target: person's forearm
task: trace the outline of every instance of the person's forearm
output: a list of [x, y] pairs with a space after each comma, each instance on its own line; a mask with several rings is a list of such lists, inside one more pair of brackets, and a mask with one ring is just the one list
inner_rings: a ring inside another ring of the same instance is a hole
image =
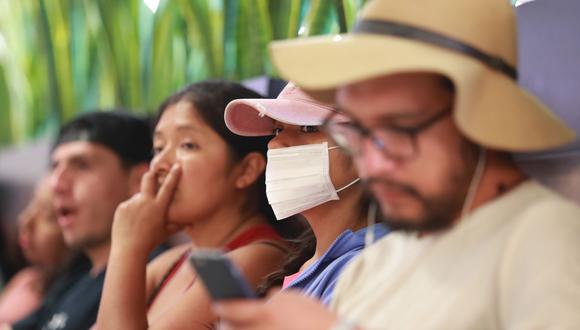
[[113, 245], [107, 269], [97, 322], [97, 329], [137, 329], [142, 330], [147, 328], [147, 312], [145, 292], [147, 255], [146, 253], [137, 253], [135, 249], [121, 248], [115, 248]]

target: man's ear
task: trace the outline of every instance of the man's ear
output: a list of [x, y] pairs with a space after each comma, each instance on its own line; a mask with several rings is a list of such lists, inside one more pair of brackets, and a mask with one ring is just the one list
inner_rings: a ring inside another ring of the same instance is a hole
[[141, 184], [141, 180], [143, 176], [149, 169], [149, 163], [141, 163], [131, 167], [129, 171], [129, 192], [131, 196], [139, 192]]
[[244, 157], [237, 166], [237, 177], [235, 180], [235, 184], [236, 188], [241, 189], [247, 188], [253, 184], [263, 173], [265, 169], [266, 165], [266, 161], [263, 155], [259, 153], [255, 152], [251, 152]]

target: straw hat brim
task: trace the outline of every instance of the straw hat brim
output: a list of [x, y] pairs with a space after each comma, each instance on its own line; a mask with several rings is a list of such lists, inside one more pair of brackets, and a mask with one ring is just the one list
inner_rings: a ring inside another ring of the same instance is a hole
[[275, 42], [270, 46], [273, 62], [281, 76], [294, 82], [314, 98], [327, 103], [334, 103], [336, 88], [346, 85], [382, 76], [406, 72], [431, 72], [443, 75], [452, 80], [456, 89], [454, 116], [455, 121], [462, 133], [475, 142], [486, 147], [509, 151], [536, 151], [560, 146], [572, 141], [576, 135], [534, 97], [522, 89], [510, 78], [489, 68], [475, 59], [440, 47], [407, 39], [389, 36], [365, 34], [356, 34], [316, 37]]

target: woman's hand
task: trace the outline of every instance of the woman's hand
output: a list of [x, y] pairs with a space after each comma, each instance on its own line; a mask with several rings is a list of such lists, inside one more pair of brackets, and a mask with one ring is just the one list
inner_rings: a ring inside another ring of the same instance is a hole
[[100, 329], [148, 329], [146, 294], [146, 274], [147, 257], [150, 252], [170, 235], [181, 228], [167, 225], [167, 213], [177, 187], [181, 169], [175, 164], [162, 184], [157, 190], [157, 179], [155, 173], [150, 170], [143, 177], [141, 183], [141, 191], [126, 202], [120, 204], [115, 213], [112, 231], [112, 246], [106, 273], [96, 327]]
[[177, 187], [181, 173], [181, 168], [175, 163], [158, 190], [157, 176], [151, 169], [143, 177], [141, 183], [141, 188], [140, 192], [118, 206], [115, 213], [112, 234], [113, 247], [125, 249], [129, 249], [134, 252], [142, 252], [148, 254], [171, 235], [183, 228], [167, 222], [167, 213]]

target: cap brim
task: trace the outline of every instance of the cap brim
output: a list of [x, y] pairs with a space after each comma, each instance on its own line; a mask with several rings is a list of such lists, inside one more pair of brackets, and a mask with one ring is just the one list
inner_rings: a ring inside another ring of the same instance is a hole
[[248, 136], [259, 136], [272, 135], [275, 127], [275, 121], [291, 125], [306, 126], [320, 126], [328, 116], [330, 116], [333, 112], [324, 107], [315, 104], [303, 102], [295, 100], [275, 99], [239, 99], [231, 102], [227, 105], [224, 116], [226, 126], [233, 132], [239, 135]]
[[484, 66], [478, 61], [446, 49], [401, 38], [363, 34], [316, 37], [275, 42], [271, 44], [272, 59], [282, 77], [293, 81], [311, 96], [323, 102], [334, 103], [336, 88], [346, 85], [382, 76], [405, 72], [431, 72], [441, 74], [451, 79], [456, 87], [455, 121], [462, 132], [476, 142], [485, 146], [512, 151], [536, 151], [559, 146], [574, 140], [575, 133], [567, 127], [534, 97], [524, 91], [511, 79]]

